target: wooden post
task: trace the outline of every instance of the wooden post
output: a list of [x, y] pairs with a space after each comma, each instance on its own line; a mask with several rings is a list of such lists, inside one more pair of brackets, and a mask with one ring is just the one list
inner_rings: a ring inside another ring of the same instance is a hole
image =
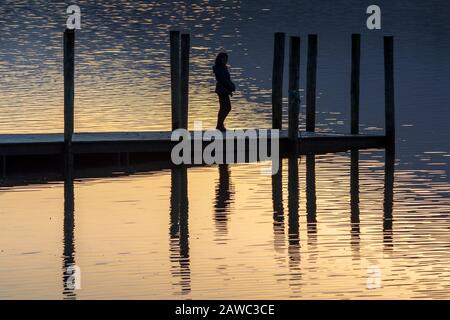
[[360, 34], [352, 34], [352, 50], [351, 73], [351, 134], [359, 134], [359, 106], [360, 84]]
[[72, 142], [72, 138], [74, 130], [74, 97], [75, 93], [74, 86], [74, 78], [75, 70], [74, 66], [75, 62], [75, 34], [74, 30], [66, 29], [64, 33], [64, 140], [66, 147], [70, 147]]
[[182, 34], [181, 37], [181, 81], [180, 79], [181, 85], [181, 97], [180, 120], [180, 128], [188, 129], [188, 114], [189, 106], [188, 108], [189, 100], [189, 70], [190, 48], [190, 34]]
[[283, 81], [284, 63], [285, 41], [285, 34], [281, 32], [275, 33], [274, 42], [273, 70], [272, 81], [272, 129], [282, 129], [282, 101]]
[[170, 31], [170, 56], [171, 78], [171, 106], [172, 110], [171, 114], [172, 118], [172, 130], [177, 130], [180, 126], [180, 117], [179, 119], [180, 111], [181, 98], [180, 85], [180, 31]]
[[393, 143], [395, 139], [395, 123], [394, 100], [394, 81], [393, 40], [393, 36], [384, 36], [384, 61], [385, 83], [385, 114], [386, 138], [389, 143]]
[[317, 62], [317, 34], [309, 34], [308, 37], [308, 50], [307, 73], [307, 87], [306, 98], [307, 102], [306, 113], [306, 131], [313, 132], [315, 131], [315, 124], [316, 102], [316, 84]]
[[298, 141], [298, 132], [300, 99], [299, 94], [299, 84], [300, 62], [300, 37], [294, 37], [290, 37], [289, 71], [289, 111], [288, 109], [289, 121], [288, 134], [290, 141], [296, 145]]

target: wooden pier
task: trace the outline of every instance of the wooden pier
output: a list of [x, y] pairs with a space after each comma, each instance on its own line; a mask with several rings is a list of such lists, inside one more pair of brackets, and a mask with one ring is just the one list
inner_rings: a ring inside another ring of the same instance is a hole
[[[171, 140], [171, 131], [164, 132], [113, 132], [91, 133], [74, 133], [72, 140], [72, 150], [74, 154], [129, 153], [170, 153], [172, 149], [178, 142]], [[307, 132], [298, 132], [298, 149], [300, 154], [344, 151], [352, 149], [375, 148], [384, 147], [386, 140], [385, 135], [364, 135], [315, 133]], [[55, 155], [64, 153], [64, 134], [0, 134], [0, 155], [5, 156]], [[284, 150], [290, 142], [287, 130], [281, 130], [280, 135], [280, 152]], [[204, 146], [211, 141], [203, 141]], [[192, 141], [195, 133], [191, 131]], [[234, 139], [237, 144], [238, 139]]]
[[[307, 80], [306, 89], [307, 97], [306, 132], [299, 132], [299, 118], [300, 100], [299, 96], [300, 54], [300, 37], [291, 36], [289, 40], [289, 79], [288, 106], [289, 124], [287, 129], [282, 128], [282, 110], [285, 33], [275, 32], [272, 86], [272, 129], [279, 129], [279, 143], [281, 157], [288, 156], [294, 149], [296, 154], [324, 153], [369, 148], [382, 148], [394, 142], [395, 126], [394, 118], [393, 37], [384, 37], [385, 79], [385, 109], [386, 135], [371, 135], [359, 134], [359, 83], [360, 61], [360, 35], [352, 35], [351, 55], [352, 59], [351, 76], [351, 89], [349, 103], [351, 110], [351, 134], [315, 133], [316, 93], [316, 78], [318, 42], [317, 35], [309, 35], [308, 40]], [[172, 131], [154, 132], [113, 132], [79, 133], [74, 132], [75, 70], [75, 31], [66, 29], [64, 36], [64, 133], [38, 134], [0, 134], [0, 159], [2, 175], [6, 172], [11, 161], [34, 160], [37, 156], [46, 159], [61, 159], [63, 155], [70, 153], [76, 157], [82, 154], [85, 159], [96, 161], [98, 157], [106, 155], [129, 158], [130, 154], [146, 154], [148, 158], [158, 160], [162, 157], [170, 157], [171, 150], [179, 142], [170, 140]], [[189, 34], [181, 34], [177, 31], [170, 31], [170, 38], [172, 130], [183, 128], [187, 129], [188, 119], [189, 68], [190, 40]], [[261, 129], [256, 129], [258, 141]], [[203, 147], [210, 141], [202, 141]], [[194, 132], [190, 131], [191, 137], [195, 136]]]

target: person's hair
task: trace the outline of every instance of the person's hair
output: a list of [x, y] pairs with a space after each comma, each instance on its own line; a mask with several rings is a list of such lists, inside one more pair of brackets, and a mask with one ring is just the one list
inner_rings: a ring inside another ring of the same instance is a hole
[[225, 56], [228, 60], [228, 54], [224, 52], [220, 52], [217, 56], [215, 60], [215, 63], [216, 65], [223, 64], [222, 60]]

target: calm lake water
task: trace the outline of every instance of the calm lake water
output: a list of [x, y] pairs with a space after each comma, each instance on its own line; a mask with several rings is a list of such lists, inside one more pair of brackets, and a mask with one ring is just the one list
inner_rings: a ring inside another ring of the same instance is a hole
[[[445, 1], [377, 1], [382, 9], [382, 31], [370, 31], [365, 28], [366, 8], [370, 3], [355, 1], [260, 1], [78, 1], [82, 14], [82, 29], [77, 35], [76, 96], [76, 128], [78, 132], [168, 130], [170, 126], [170, 93], [167, 34], [172, 28], [191, 33], [191, 77], [189, 121], [202, 120], [205, 127], [214, 127], [217, 109], [211, 65], [216, 53], [223, 48], [230, 53], [231, 74], [238, 87], [227, 127], [271, 127], [271, 81], [273, 32], [281, 31], [302, 37], [301, 88], [305, 82], [307, 33], [319, 34], [317, 122], [318, 131], [349, 132], [350, 33], [362, 33], [361, 90], [361, 132], [382, 134], [384, 126], [383, 35], [395, 36], [395, 69], [397, 133], [395, 158], [383, 150], [359, 151], [359, 178], [350, 153], [318, 155], [283, 162], [282, 174], [274, 177], [259, 174], [263, 164], [243, 164], [141, 172], [102, 178], [82, 178], [61, 182], [33, 183], [14, 177], [2, 178], [0, 185], [0, 299], [28, 298], [81, 299], [133, 298], [144, 299], [177, 298], [241, 299], [248, 298], [450, 298], [450, 184], [448, 176], [450, 153], [449, 115], [450, 85], [450, 4]], [[0, 6], [0, 133], [23, 132], [61, 132], [63, 127], [62, 44], [66, 4], [61, 1], [5, 1]], [[64, 289], [65, 269], [74, 262], [81, 270], [81, 290]], [[380, 285], [369, 290], [372, 274], [380, 274]]]

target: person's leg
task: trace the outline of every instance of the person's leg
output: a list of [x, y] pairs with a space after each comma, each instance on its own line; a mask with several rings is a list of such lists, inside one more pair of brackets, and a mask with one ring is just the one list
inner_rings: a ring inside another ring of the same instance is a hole
[[224, 112], [224, 121], [230, 112], [231, 110], [231, 104], [230, 97], [229, 95], [225, 95], [224, 100], [225, 109]]
[[218, 114], [217, 126], [215, 127], [220, 130], [221, 130], [225, 129], [224, 124], [224, 122], [227, 116], [231, 110], [231, 104], [230, 100], [229, 95], [224, 94], [220, 94], [219, 97], [220, 108]]
[[223, 118], [224, 102], [223, 95], [219, 94], [218, 93], [219, 103], [219, 109], [217, 119], [217, 124], [216, 128], [218, 129], [222, 129], [224, 126], [224, 116]]

